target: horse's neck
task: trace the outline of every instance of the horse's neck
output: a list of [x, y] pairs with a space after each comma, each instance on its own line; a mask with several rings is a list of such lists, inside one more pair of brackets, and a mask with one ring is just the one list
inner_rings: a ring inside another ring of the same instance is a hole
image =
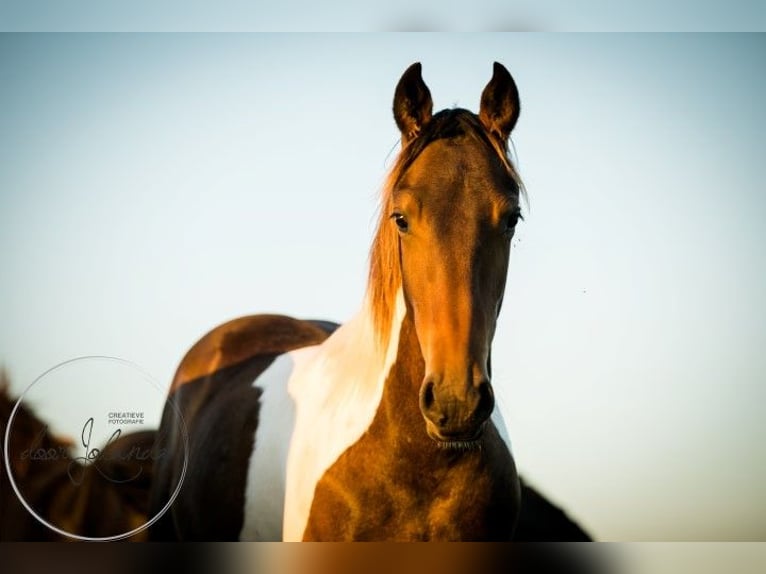
[[404, 454], [403, 448], [411, 447], [416, 453], [425, 448], [429, 450], [433, 448], [433, 443], [426, 433], [424, 420], [419, 407], [419, 392], [425, 370], [424, 361], [411, 315], [406, 314], [399, 325], [398, 344], [394, 360], [387, 374], [379, 406], [370, 430], [384, 445], [397, 445], [400, 455]]
[[390, 333], [385, 344], [380, 344], [372, 317], [371, 307], [366, 300], [359, 314], [343, 325], [319, 346], [291, 353], [295, 360], [295, 368], [288, 384], [288, 390], [295, 403], [296, 416], [287, 463], [284, 536], [286, 540], [300, 540], [308, 517], [315, 486], [325, 471], [353, 444], [368, 430], [377, 413], [388, 375], [397, 358], [400, 328], [405, 314], [404, 297], [398, 293]]

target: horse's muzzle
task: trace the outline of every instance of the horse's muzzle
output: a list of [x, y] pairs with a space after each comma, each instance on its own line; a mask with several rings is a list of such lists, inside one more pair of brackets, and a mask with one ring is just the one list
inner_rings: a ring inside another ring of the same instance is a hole
[[443, 383], [439, 384], [428, 377], [421, 387], [419, 399], [420, 408], [426, 422], [428, 436], [439, 443], [462, 445], [469, 445], [478, 441], [494, 408], [494, 395], [490, 382], [485, 380], [474, 386], [462, 387], [463, 392], [457, 393], [451, 388]]

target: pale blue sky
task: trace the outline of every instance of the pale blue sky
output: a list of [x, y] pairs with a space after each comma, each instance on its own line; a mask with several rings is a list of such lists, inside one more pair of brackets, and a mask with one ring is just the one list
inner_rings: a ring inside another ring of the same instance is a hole
[[[437, 108], [457, 105], [475, 110], [495, 59], [504, 63], [517, 80], [522, 98], [522, 115], [513, 138], [532, 206], [515, 242], [506, 300], [493, 352], [496, 384], [521, 470], [602, 539], [766, 539], [766, 462], [761, 444], [766, 437], [766, 329], [762, 300], [766, 287], [763, 168], [766, 88], [764, 35], [521, 35], [486, 36], [0, 35], [0, 303], [0, 356], [19, 391], [52, 365], [79, 355], [102, 354], [133, 360], [166, 385], [183, 353], [206, 329], [233, 317], [262, 310], [343, 321], [356, 311], [363, 293], [377, 194], [399, 137], [389, 111], [395, 83], [408, 64], [420, 60]], [[53, 396], [39, 408], [65, 419], [69, 397]]]
[[607, 0], [584, 0], [575, 3], [563, 0], [474, 0], [469, 4], [455, 0], [392, 0], [376, 3], [363, 3], [350, 0], [327, 0], [321, 3], [302, 0], [285, 0], [278, 2], [236, 0], [214, 3], [196, 0], [176, 1], [135, 0], [128, 2], [116, 0], [0, 0], [0, 31], [251, 31], [255, 32], [290, 31], [468, 31], [472, 32], [561, 31], [613, 31], [628, 32], [677, 31], [709, 32], [718, 31], [746, 32], [766, 30], [766, 6], [761, 0], [645, 0], [638, 2]]

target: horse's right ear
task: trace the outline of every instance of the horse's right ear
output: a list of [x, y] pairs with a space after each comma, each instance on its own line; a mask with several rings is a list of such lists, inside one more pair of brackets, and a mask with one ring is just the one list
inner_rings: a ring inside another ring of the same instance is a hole
[[395, 121], [402, 135], [402, 144], [405, 145], [417, 136], [421, 129], [431, 119], [433, 106], [430, 91], [424, 82], [421, 73], [422, 67], [419, 62], [413, 64], [405, 71], [397, 84], [394, 97], [393, 110]]
[[493, 77], [482, 92], [479, 117], [487, 130], [498, 138], [504, 145], [519, 117], [520, 106], [518, 90], [512, 77], [508, 71], [502, 64], [495, 62], [493, 66]]

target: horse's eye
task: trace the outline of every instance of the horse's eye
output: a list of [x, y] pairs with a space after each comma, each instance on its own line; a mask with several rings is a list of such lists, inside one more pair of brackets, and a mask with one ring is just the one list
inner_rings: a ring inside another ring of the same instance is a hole
[[392, 216], [398, 228], [402, 232], [407, 232], [409, 227], [406, 219], [403, 215], [395, 212]]
[[507, 235], [512, 235], [515, 230], [517, 224], [519, 219], [523, 220], [523, 218], [519, 212], [512, 212], [505, 217], [505, 222], [503, 232]]

